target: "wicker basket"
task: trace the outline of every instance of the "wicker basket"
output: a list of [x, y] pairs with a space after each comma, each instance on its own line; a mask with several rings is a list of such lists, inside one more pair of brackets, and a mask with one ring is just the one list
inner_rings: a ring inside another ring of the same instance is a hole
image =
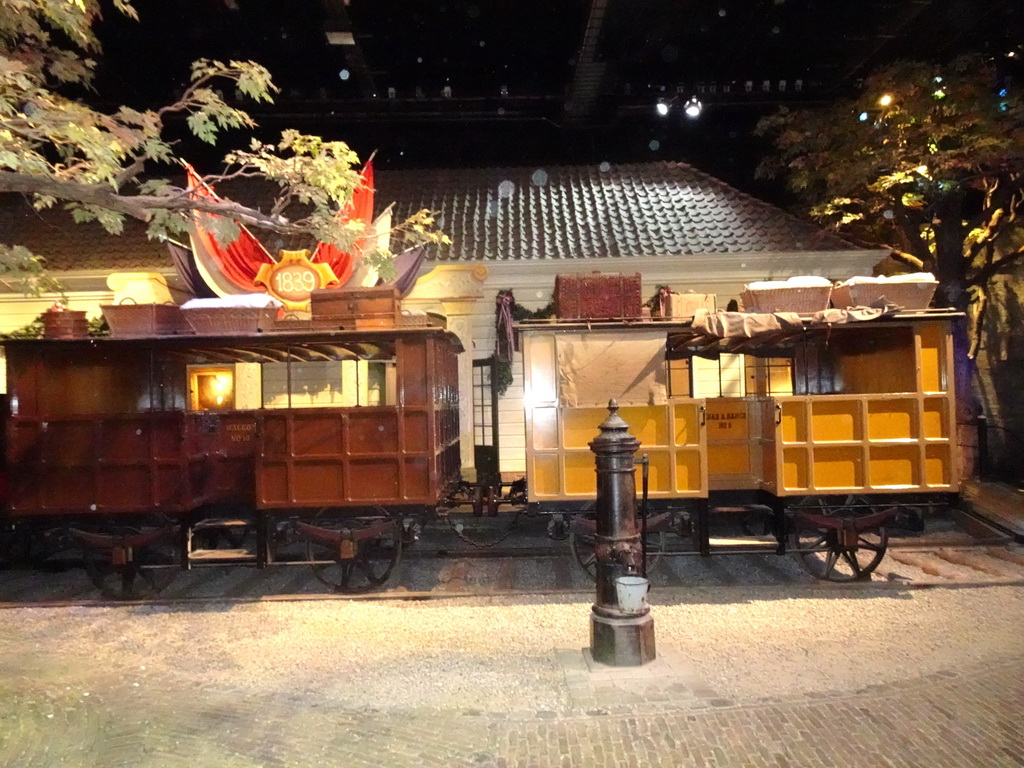
[[274, 329], [278, 309], [274, 307], [204, 307], [186, 309], [182, 311], [194, 333], [202, 335], [222, 335], [253, 334]]
[[112, 336], [125, 338], [173, 335], [191, 332], [179, 306], [168, 304], [141, 304], [123, 303], [115, 305], [102, 305], [101, 309], [108, 325]]
[[907, 309], [927, 309], [939, 284], [935, 282], [898, 282], [838, 284], [833, 292], [833, 304], [840, 309], [858, 306], [878, 306], [882, 304], [891, 304]]
[[828, 308], [832, 289], [831, 286], [781, 286], [776, 288], [760, 289], [749, 289], [742, 294], [745, 310], [751, 312], [767, 313], [788, 312], [808, 314], [822, 311]]

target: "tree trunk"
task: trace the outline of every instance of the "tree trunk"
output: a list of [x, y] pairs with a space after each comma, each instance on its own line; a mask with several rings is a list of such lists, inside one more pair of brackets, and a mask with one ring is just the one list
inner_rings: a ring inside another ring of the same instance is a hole
[[[954, 205], [949, 200], [940, 212], [942, 218], [935, 228], [936, 275], [939, 285], [935, 306], [948, 306], [966, 314], [971, 298], [967, 290], [967, 261], [964, 256], [964, 235], [960, 221], [958, 199]], [[969, 356], [971, 331], [967, 316], [955, 319], [952, 325], [957, 428], [959, 445], [973, 445], [975, 441], [975, 420], [981, 409], [978, 394], [976, 362]], [[975, 456], [963, 456], [962, 472], [966, 475], [976, 473]]]

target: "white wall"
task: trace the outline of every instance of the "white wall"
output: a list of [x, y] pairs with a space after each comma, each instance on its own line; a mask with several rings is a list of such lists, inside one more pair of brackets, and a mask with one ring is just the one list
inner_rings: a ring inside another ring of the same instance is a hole
[[[796, 253], [713, 254], [702, 256], [583, 261], [531, 262], [504, 261], [488, 264], [488, 274], [483, 287], [484, 297], [475, 303], [472, 319], [473, 349], [468, 351], [474, 359], [488, 358], [493, 352], [495, 344], [495, 299], [499, 290], [512, 289], [517, 303], [531, 310], [541, 309], [552, 300], [555, 278], [559, 274], [588, 274], [599, 270], [604, 274], [641, 274], [643, 301], [653, 296], [659, 285], [668, 285], [676, 292], [716, 293], [718, 309], [725, 309], [730, 299], [738, 298], [746, 283], [760, 280], [785, 278], [795, 275], [823, 275], [835, 280], [872, 273], [872, 267], [886, 254], [873, 249], [844, 252]], [[513, 383], [499, 402], [499, 468], [505, 476], [525, 475], [525, 416], [523, 408], [523, 366], [521, 353], [516, 353], [512, 367]]]

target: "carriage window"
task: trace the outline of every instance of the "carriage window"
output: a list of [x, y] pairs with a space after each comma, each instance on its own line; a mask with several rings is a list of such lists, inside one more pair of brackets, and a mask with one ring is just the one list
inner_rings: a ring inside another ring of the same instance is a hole
[[263, 408], [277, 408], [344, 407], [393, 405], [396, 400], [396, 369], [393, 361], [334, 360], [329, 361], [291, 362], [290, 369], [287, 363], [265, 363], [262, 367]]
[[670, 358], [668, 361], [669, 379], [669, 397], [691, 397], [691, 366], [689, 358], [684, 358], [674, 359]]
[[790, 358], [771, 357], [773, 358], [748, 358], [747, 365], [747, 377], [746, 390], [748, 394], [753, 394], [773, 396], [786, 396], [794, 394], [793, 379], [793, 366]]
[[693, 383], [693, 396], [698, 398], [705, 397], [742, 397], [745, 393], [745, 373], [744, 356], [739, 354], [722, 353], [717, 359], [711, 359], [692, 357]]
[[188, 367], [189, 395], [189, 409], [194, 411], [254, 410], [258, 409], [373, 406], [392, 405], [397, 401], [396, 368], [393, 360], [351, 360], [342, 360], [277, 362], [273, 363], [237, 363], [230, 365]]
[[207, 411], [230, 410], [235, 408], [235, 380], [233, 368], [223, 367], [189, 366], [189, 381], [190, 409], [194, 411]]

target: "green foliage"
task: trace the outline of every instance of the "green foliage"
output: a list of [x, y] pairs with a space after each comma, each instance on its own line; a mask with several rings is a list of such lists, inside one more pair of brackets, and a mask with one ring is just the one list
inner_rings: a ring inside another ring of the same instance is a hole
[[60, 284], [46, 274], [43, 259], [33, 254], [26, 248], [22, 246], [11, 246], [0, 243], [0, 278], [12, 278], [19, 283], [23, 293], [31, 295], [40, 295], [46, 292], [61, 291]]
[[3, 335], [4, 338], [21, 339], [35, 339], [43, 337], [44, 329], [43, 316], [39, 315], [34, 320], [22, 327], [11, 331]]
[[489, 359], [492, 363], [492, 368], [496, 393], [499, 397], [504, 395], [513, 382], [512, 365], [511, 361], [492, 355]]
[[935, 271], [959, 306], [969, 286], [983, 286], [993, 275], [1008, 272], [1024, 257], [1024, 250], [1007, 246], [1006, 232], [1016, 227], [1024, 196], [1024, 110], [1018, 92], [1004, 92], [993, 68], [978, 57], [963, 57], [946, 66], [904, 61], [880, 69], [866, 79], [860, 97], [819, 110], [795, 112], [783, 111], [760, 122], [757, 133], [773, 137], [777, 152], [759, 167], [760, 176], [784, 175], [813, 217], [863, 242], [888, 246], [911, 268]]
[[[161, 165], [179, 174], [182, 159], [164, 133], [166, 121], [182, 117], [195, 138], [213, 145], [228, 131], [252, 129], [256, 123], [240, 105], [226, 100], [218, 88], [227, 85], [243, 100], [271, 103], [277, 91], [266, 68], [252, 62], [201, 59], [193, 64], [188, 85], [176, 101], [158, 109], [142, 110], [121, 106], [107, 113], [93, 108], [75, 95], [91, 82], [100, 48], [92, 26], [102, 9], [99, 0], [0, 0], [0, 191], [29, 195], [40, 210], [61, 201], [77, 222], [99, 222], [109, 233], [121, 233], [126, 217], [145, 222], [150, 238], [180, 235], [191, 223], [193, 210], [222, 217], [212, 226], [218, 239], [228, 243], [237, 237], [236, 221], [256, 228], [333, 243], [347, 250], [362, 233], [362, 224], [339, 223], [337, 212], [343, 210], [360, 182], [357, 155], [345, 144], [286, 130], [277, 144], [252, 143], [250, 150], [230, 153], [225, 158], [225, 172], [207, 177], [212, 183], [228, 178], [265, 178], [277, 183], [278, 193], [269, 212], [245, 207], [229, 200], [193, 199], [165, 178], [141, 178]], [[394, 228], [407, 244], [449, 242], [425, 210]], [[136, 18], [133, 0], [114, 0], [114, 10]], [[386, 249], [373, 255], [386, 270], [391, 254]], [[17, 258], [10, 243], [0, 250], [0, 259]], [[301, 218], [287, 219], [283, 212], [297, 210], [292, 204], [301, 203]]]

